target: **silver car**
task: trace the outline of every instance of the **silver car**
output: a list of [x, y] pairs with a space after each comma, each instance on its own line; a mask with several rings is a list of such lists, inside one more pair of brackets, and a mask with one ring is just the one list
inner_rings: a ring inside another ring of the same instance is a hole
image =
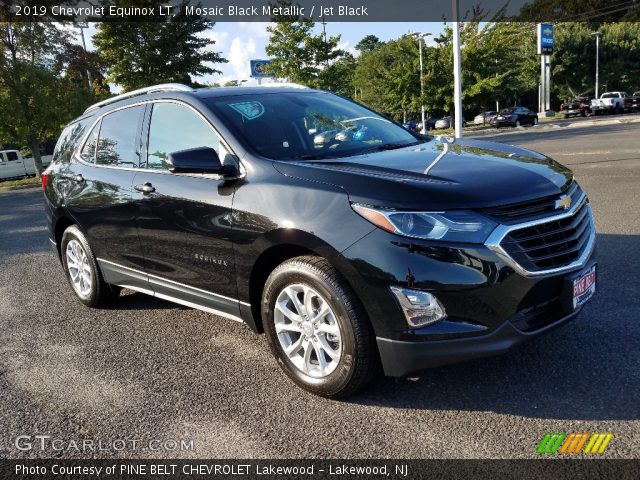
[[496, 115], [498, 113], [494, 111], [486, 111], [480, 113], [474, 117], [474, 124], [476, 125], [480, 125], [489, 124], [492, 117]]

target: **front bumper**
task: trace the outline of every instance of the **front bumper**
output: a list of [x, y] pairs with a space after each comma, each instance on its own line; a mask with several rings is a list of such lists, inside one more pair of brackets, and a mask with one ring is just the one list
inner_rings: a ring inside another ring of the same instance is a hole
[[[384, 371], [388, 376], [405, 376], [433, 367], [499, 354], [524, 341], [544, 333], [576, 316], [579, 312], [567, 304], [572, 297], [572, 279], [594, 263], [595, 248], [591, 244], [580, 259], [567, 270], [553, 271], [544, 275], [528, 275], [519, 271], [503, 256], [484, 245], [456, 245], [402, 238], [380, 230], [375, 230], [342, 253], [352, 267], [343, 271], [362, 303], [373, 326]], [[431, 292], [445, 307], [447, 318], [431, 325], [415, 329], [409, 327], [396, 299], [390, 291], [390, 286], [394, 286]]]
[[579, 314], [580, 309], [560, 318], [549, 325], [531, 332], [526, 332], [519, 329], [511, 322], [507, 321], [490, 333], [480, 336], [437, 341], [416, 342], [402, 341], [377, 337], [377, 344], [385, 376], [402, 377], [418, 373], [427, 369], [505, 353], [514, 346], [541, 335], [574, 318]]

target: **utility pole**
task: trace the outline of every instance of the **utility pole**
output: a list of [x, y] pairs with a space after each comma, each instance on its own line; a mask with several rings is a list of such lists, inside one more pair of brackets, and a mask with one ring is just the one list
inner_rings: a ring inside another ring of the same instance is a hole
[[599, 98], [599, 51], [600, 37], [602, 33], [599, 31], [591, 34], [596, 36], [596, 60], [595, 83], [595, 89], [594, 94], [595, 92], [594, 98]]
[[417, 39], [419, 47], [419, 54], [420, 76], [421, 105], [421, 119], [422, 123], [421, 134], [426, 134], [427, 130], [426, 125], [425, 113], [424, 98], [424, 82], [423, 78], [424, 74], [423, 69], [423, 63], [422, 44], [424, 38], [431, 35], [431, 33], [423, 32], [412, 32], [407, 35], [411, 37]]
[[454, 74], [454, 112], [455, 138], [457, 139], [462, 137], [462, 115], [461, 88], [461, 64], [459, 11], [459, 0], [452, 0], [453, 34], [453, 52]]
[[85, 39], [84, 33], [84, 29], [88, 27], [88, 22], [76, 22], [77, 29], [79, 28], [81, 36], [82, 44], [84, 52], [85, 61], [87, 68], [86, 72], [88, 81], [89, 91], [92, 92], [92, 80], [90, 71], [88, 63], [88, 57]]

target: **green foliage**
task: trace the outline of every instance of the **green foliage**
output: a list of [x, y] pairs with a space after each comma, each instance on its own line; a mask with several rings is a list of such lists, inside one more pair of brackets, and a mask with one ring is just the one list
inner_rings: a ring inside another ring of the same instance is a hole
[[372, 34], [369, 34], [364, 37], [356, 44], [355, 49], [359, 51], [361, 54], [370, 52], [379, 46], [383, 44], [377, 36]]
[[379, 45], [371, 51], [364, 53], [359, 57], [354, 74], [354, 84], [358, 92], [357, 99], [373, 108], [398, 120], [403, 120], [407, 112], [420, 110], [420, 83], [418, 45], [415, 40], [406, 37]]
[[104, 22], [99, 24], [97, 33], [93, 36], [93, 41], [101, 58], [108, 67], [107, 80], [123, 87], [127, 91], [159, 83], [176, 82], [198, 86], [192, 77], [221, 72], [212, 65], [227, 62], [219, 53], [211, 50], [216, 41], [199, 35], [213, 28], [215, 23], [202, 18], [189, 17], [189, 21], [184, 21], [182, 10], [176, 9], [178, 15], [169, 22], [144, 22], [132, 23]]
[[56, 53], [68, 46], [70, 41], [70, 34], [50, 23], [0, 23], [0, 35], [3, 40], [0, 49], [0, 110], [3, 114], [0, 118], [0, 141], [22, 147], [28, 146], [33, 154], [38, 175], [42, 169], [40, 158], [40, 145], [44, 142], [57, 138], [62, 126], [84, 109], [90, 101], [88, 87], [80, 91], [70, 86], [71, 78], [61, 77], [62, 69], [56, 69]]
[[[265, 50], [272, 62], [268, 68], [269, 73], [292, 82], [316, 88], [320, 88], [338, 93], [351, 92], [352, 86], [349, 79], [352, 75], [344, 76], [340, 75], [353, 65], [354, 59], [338, 48], [340, 40], [340, 35], [327, 37], [323, 34], [313, 34], [314, 22], [308, 18], [291, 16], [278, 16], [271, 20], [279, 22], [266, 29], [270, 33], [269, 42]], [[291, 0], [277, 0], [277, 6], [288, 7], [292, 5]]]

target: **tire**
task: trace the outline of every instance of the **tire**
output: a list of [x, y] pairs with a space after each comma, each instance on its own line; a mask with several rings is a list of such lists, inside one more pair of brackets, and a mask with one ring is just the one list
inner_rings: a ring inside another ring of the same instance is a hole
[[564, 117], [566, 119], [568, 119], [570, 116], [571, 115], [565, 114]]
[[[66, 229], [62, 236], [61, 247], [61, 257], [65, 275], [77, 298], [84, 304], [90, 307], [98, 307], [106, 304], [120, 293], [119, 287], [109, 285], [104, 280], [94, 255], [85, 236], [76, 225], [72, 225]], [[74, 263], [79, 266], [83, 268], [74, 268]], [[79, 273], [74, 276], [74, 271]]]
[[[283, 370], [299, 387], [320, 396], [336, 399], [348, 396], [363, 388], [374, 378], [378, 371], [379, 360], [373, 331], [361, 305], [349, 286], [336, 270], [323, 258], [312, 256], [301, 256], [286, 261], [273, 270], [266, 282], [262, 298], [261, 313], [267, 339], [272, 353]], [[285, 348], [291, 349], [287, 355]], [[324, 314], [316, 313], [324, 310]]]

